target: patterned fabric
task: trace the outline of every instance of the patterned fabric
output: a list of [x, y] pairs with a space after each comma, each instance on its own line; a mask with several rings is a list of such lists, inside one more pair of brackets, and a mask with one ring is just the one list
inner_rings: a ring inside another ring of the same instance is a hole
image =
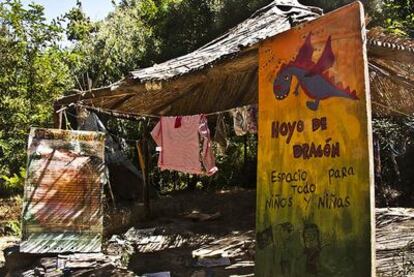
[[[211, 147], [210, 132], [208, 128], [206, 116], [201, 115], [193, 116], [167, 117], [161, 117], [159, 121], [152, 131], [151, 134], [159, 149], [160, 153], [158, 161], [158, 165], [161, 170], [174, 170], [192, 174], [205, 175], [211, 175], [215, 173], [217, 169]], [[202, 146], [200, 150], [200, 142]]]
[[243, 108], [236, 108], [232, 111], [234, 126], [234, 130], [236, 135], [238, 136], [242, 136], [246, 134], [247, 132], [247, 128], [246, 119], [245, 121], [246, 116], [245, 114], [246, 110], [242, 107]]
[[217, 118], [216, 125], [216, 127], [214, 137], [214, 141], [216, 142], [217, 150], [219, 154], [224, 155], [225, 151], [227, 150], [228, 144], [228, 137], [227, 139], [228, 133], [227, 126], [225, 122], [225, 118], [223, 114], [219, 114]]
[[257, 128], [258, 120], [258, 116], [257, 118], [258, 110], [257, 105], [251, 105], [246, 107], [247, 111], [247, 120], [246, 118], [247, 126], [247, 131], [252, 134], [257, 133], [258, 127]]
[[212, 149], [212, 143], [210, 133], [208, 126], [207, 118], [203, 115], [200, 118], [200, 124], [199, 131], [202, 143], [201, 161], [202, 161], [206, 175], [210, 176], [214, 174], [214, 173], [218, 171], [218, 169], [215, 165], [215, 158]]
[[248, 133], [257, 133], [257, 105], [250, 105], [252, 106], [247, 106], [235, 108], [232, 113], [234, 122], [234, 130], [237, 136], [242, 136]]

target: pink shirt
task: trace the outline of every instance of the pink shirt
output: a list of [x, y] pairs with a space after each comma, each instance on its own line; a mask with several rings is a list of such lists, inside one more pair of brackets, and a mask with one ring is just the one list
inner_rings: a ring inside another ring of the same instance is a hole
[[[169, 169], [192, 174], [205, 174], [210, 176], [215, 173], [217, 169], [211, 147], [210, 132], [208, 128], [206, 116], [202, 115], [197, 115], [193, 116], [171, 117], [161, 117], [160, 120], [152, 131], [151, 134], [157, 145], [161, 148], [158, 162], [158, 166], [163, 170]], [[202, 148], [200, 151], [200, 141], [202, 144]]]

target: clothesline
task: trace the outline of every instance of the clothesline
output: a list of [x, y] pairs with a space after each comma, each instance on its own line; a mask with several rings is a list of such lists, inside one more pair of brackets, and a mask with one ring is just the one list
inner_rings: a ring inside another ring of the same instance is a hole
[[[233, 125], [234, 131], [237, 136], [242, 136], [248, 133], [257, 133], [257, 107], [250, 105], [226, 110], [215, 114], [224, 114], [222, 113], [233, 111], [232, 115], [233, 119]], [[224, 153], [228, 146], [227, 135], [227, 128], [223, 116], [218, 116], [216, 124], [216, 128], [214, 134], [214, 138], [216, 141], [220, 152]], [[206, 115], [198, 114], [200, 115], [190, 116], [164, 117], [160, 118], [159, 122], [163, 120], [171, 120], [180, 125], [182, 120], [186, 122], [198, 117], [204, 122], [205, 129], [207, 130], [208, 128]], [[120, 141], [135, 143], [136, 141], [116, 135], [108, 130], [106, 130], [108, 134]], [[67, 114], [78, 119], [80, 115], [73, 114], [65, 109], [61, 111], [67, 122]], [[94, 108], [91, 111], [99, 113], [101, 110]], [[200, 124], [196, 124], [193, 126], [201, 126]], [[210, 135], [208, 135], [208, 139], [210, 139]], [[90, 108], [88, 107], [82, 106], [85, 108]], [[172, 132], [176, 131], [174, 128]], [[206, 132], [210, 134], [210, 131]]]
[[[222, 114], [227, 112], [236, 111], [234, 116], [233, 114], [234, 121], [235, 119], [234, 126], [234, 130], [237, 136], [242, 136], [248, 133], [257, 133], [257, 109], [254, 110], [255, 116], [251, 117], [251, 113], [249, 112], [246, 114], [241, 115], [242, 119], [241, 117], [235, 115], [240, 113], [243, 108], [247, 107], [251, 107], [251, 105], [247, 105], [240, 108], [235, 108], [226, 110], [216, 113], [210, 113], [209, 115], [218, 114]], [[118, 140], [122, 140], [128, 143], [135, 143], [137, 140], [122, 137], [111, 132], [107, 130], [108, 134], [112, 136], [117, 138]], [[74, 114], [69, 112], [65, 109], [60, 109], [66, 121], [68, 121], [67, 114], [75, 118], [79, 118], [79, 115]], [[93, 108], [93, 112], [101, 113], [101, 111], [96, 108]], [[223, 130], [220, 130], [222, 132], [221, 135], [227, 136]], [[140, 120], [143, 118], [133, 118], [133, 120]], [[81, 106], [86, 108], [89, 106]], [[246, 111], [251, 109], [247, 108]], [[206, 117], [207, 115], [202, 115]], [[225, 127], [220, 127], [222, 129]]]
[[[56, 113], [60, 113], [64, 111], [69, 107], [71, 106], [75, 106], [87, 109], [88, 110], [103, 114], [105, 114], [116, 117], [131, 120], [140, 120], [143, 118], [161, 118], [161, 116], [159, 115], [145, 114], [140, 114], [130, 113], [132, 114], [121, 113], [96, 107], [79, 104], [73, 104], [73, 103], [56, 111]], [[237, 108], [236, 106], [236, 108], [232, 108], [216, 112], [206, 113], [201, 113], [206, 116], [210, 116], [228, 113], [231, 112]], [[240, 106], [242, 107], [249, 106], [251, 105], [243, 105], [245, 106]]]
[[[56, 111], [56, 113], [60, 113], [64, 111], [71, 106], [76, 106], [100, 113], [105, 114], [116, 117], [131, 120], [140, 120], [143, 118], [160, 118], [160, 115], [142, 114], [128, 114], [120, 113], [95, 107], [78, 104], [73, 104], [73, 103]], [[414, 115], [410, 115], [401, 111], [375, 101], [372, 101], [372, 104], [379, 106], [388, 110], [407, 117], [414, 119]], [[206, 116], [210, 116], [222, 114], [231, 112], [237, 108], [232, 108], [216, 112], [209, 113], [203, 114]], [[77, 117], [76, 115], [70, 114], [72, 116]], [[244, 106], [249, 106], [248, 104]]]
[[[131, 139], [120, 136], [115, 134], [107, 129], [106, 129], [106, 131], [110, 136], [114, 137], [119, 141], [126, 141], [124, 142], [134, 144], [140, 139]], [[79, 116], [66, 111], [65, 109], [64, 111], [62, 111], [66, 120], [67, 120], [67, 116], [66, 114], [70, 115], [71, 117], [78, 118]], [[107, 127], [107, 126], [104, 127], [108, 128]]]

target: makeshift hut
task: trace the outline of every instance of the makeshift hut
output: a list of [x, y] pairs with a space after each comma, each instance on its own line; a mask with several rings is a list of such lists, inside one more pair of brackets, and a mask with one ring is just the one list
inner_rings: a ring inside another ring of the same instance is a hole
[[93, 89], [85, 92], [79, 92], [62, 98], [56, 101], [55, 106], [56, 110], [73, 103], [125, 115], [141, 116], [146, 114], [153, 115], [185, 115], [217, 112], [257, 102], [257, 75], [258, 63], [257, 56], [258, 42], [287, 30], [293, 26], [319, 17], [322, 13], [321, 9], [303, 6], [295, 0], [278, 0], [257, 11], [249, 18], [218, 38], [189, 54], [146, 68], [133, 71], [125, 78], [116, 83], [104, 88]]
[[[293, 0], [277, 0], [255, 12], [252, 16], [223, 35], [189, 54], [146, 68], [133, 71], [123, 79], [107, 87], [92, 89], [88, 91], [74, 91], [74, 94], [58, 99], [54, 104], [57, 112], [61, 107], [73, 104], [121, 115], [139, 116], [146, 115], [185, 115], [217, 112], [257, 102], [258, 42], [287, 30], [293, 26], [319, 17], [323, 12], [317, 8], [304, 6]], [[414, 82], [412, 67], [414, 60], [414, 41], [383, 33], [379, 27], [368, 32], [368, 53], [371, 73], [372, 87], [373, 112], [396, 110], [411, 114], [414, 110], [413, 94]], [[55, 121], [58, 122], [58, 114]]]
[[[294, 0], [276, 0], [270, 4], [257, 11], [249, 18], [218, 38], [189, 54], [146, 68], [133, 71], [123, 79], [107, 87], [93, 89], [86, 91], [75, 91], [71, 94], [57, 100], [54, 105], [55, 127], [61, 128], [67, 124], [68, 118], [63, 114], [69, 109], [77, 113], [77, 128], [89, 130], [107, 132], [107, 128], [95, 114], [82, 113], [86, 110], [121, 118], [136, 119], [164, 116], [204, 114], [209, 115], [227, 111], [238, 107], [258, 103], [258, 51], [260, 42], [287, 30], [294, 26], [320, 17], [323, 11], [318, 8], [305, 6]], [[414, 41], [386, 34], [380, 28], [368, 31], [367, 40], [371, 85], [372, 111], [374, 115], [412, 116], [414, 109], [414, 73], [412, 69], [414, 64]], [[149, 212], [148, 161], [144, 159], [148, 152], [148, 141], [144, 140], [137, 144], [142, 175], [122, 154], [119, 148], [119, 141], [111, 136], [107, 136], [106, 144], [107, 150], [105, 159], [109, 166], [111, 181], [133, 186], [143, 183], [144, 204]], [[37, 247], [44, 252], [48, 251], [49, 241]]]
[[[242, 106], [257, 103], [258, 99], [258, 52], [259, 42], [285, 31], [296, 25], [318, 18], [322, 15], [322, 9], [301, 5], [297, 0], [277, 0], [255, 12], [252, 16], [213, 41], [186, 55], [146, 68], [133, 71], [123, 79], [109, 86], [85, 91], [75, 91], [71, 94], [55, 101], [55, 127], [61, 126], [63, 120], [61, 111], [70, 106], [74, 106], [122, 118], [140, 118], [144, 116], [170, 116], [175, 115], [212, 114]], [[367, 44], [371, 84], [372, 111], [374, 115], [411, 116], [414, 111], [414, 41], [387, 34], [379, 27], [367, 32]]]

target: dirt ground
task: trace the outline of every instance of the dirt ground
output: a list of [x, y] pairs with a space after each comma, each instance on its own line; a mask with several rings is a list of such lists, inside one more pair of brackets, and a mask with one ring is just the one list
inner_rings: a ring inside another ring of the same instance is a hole
[[[139, 276], [145, 273], [153, 273], [167, 271], [173, 276], [198, 277], [212, 276], [216, 277], [225, 276], [254, 276], [254, 239], [256, 190], [238, 190], [180, 192], [160, 197], [151, 201], [152, 217], [148, 220], [143, 219], [144, 214], [141, 203], [118, 203], [116, 211], [106, 203], [104, 223], [105, 227], [104, 253], [111, 255], [119, 250], [123, 255], [123, 264], [130, 271]], [[377, 237], [377, 276], [386, 277], [414, 276], [414, 209], [400, 208], [376, 209]], [[0, 200], [0, 218], [3, 222], [19, 220], [21, 207], [21, 199]], [[225, 266], [207, 267], [199, 262], [206, 258], [214, 260], [221, 257], [229, 257]], [[0, 236], [0, 253], [4, 248], [17, 243], [17, 236]], [[151, 234], [139, 237], [135, 234], [148, 229]], [[0, 277], [6, 273], [2, 265], [2, 252], [0, 258]]]
[[[20, 229], [20, 219], [22, 208], [22, 198], [19, 196], [5, 199], [0, 198], [0, 236], [8, 236], [19, 235]], [[1, 259], [0, 257], [0, 263]]]
[[[159, 197], [151, 202], [152, 214], [150, 220], [143, 220], [143, 211], [141, 203], [117, 203], [118, 208], [114, 210], [110, 203], [105, 204], [104, 230], [105, 238], [104, 249], [108, 250], [108, 240], [114, 235], [122, 236], [132, 226], [137, 229], [155, 228], [158, 235], [168, 242], [143, 245], [139, 244], [134, 246], [134, 251], [128, 255], [126, 267], [137, 275], [165, 271], [170, 271], [172, 276], [236, 276], [241, 275], [252, 276], [254, 268], [251, 252], [253, 245], [255, 218], [255, 190], [236, 190], [208, 192], [203, 191], [185, 192], [180, 192]], [[197, 266], [193, 251], [204, 247], [223, 248], [223, 238], [225, 247], [232, 244], [243, 250], [230, 258], [232, 265], [212, 268]], [[1, 219], [18, 221], [20, 216], [22, 203], [20, 198], [3, 200], [1, 207], [2, 215]], [[0, 240], [0, 252], [18, 240], [17, 236], [11, 237], [3, 236]], [[186, 218], [187, 215], [196, 212], [203, 214], [216, 214], [215, 218], [211, 220], [201, 221], [196, 218]], [[0, 254], [0, 276], [2, 258]]]
[[[205, 192], [189, 192], [179, 193], [158, 199], [152, 204], [154, 218], [146, 222], [138, 222], [134, 224], [136, 228], [155, 228], [162, 231], [164, 235], [180, 235], [180, 239], [192, 241], [188, 243], [184, 243], [179, 247], [171, 247], [157, 251], [145, 251], [145, 248], [135, 252], [130, 258], [128, 269], [138, 274], [167, 271], [171, 272], [172, 276], [212, 276], [253, 276], [254, 246], [253, 242], [255, 221], [255, 190], [233, 190], [231, 191]], [[193, 256], [193, 252], [200, 248], [217, 249], [229, 248], [236, 244], [242, 251], [229, 258], [233, 266], [205, 268], [196, 266]], [[205, 214], [219, 214], [218, 218], [205, 221], [196, 221], [185, 217], [192, 212], [199, 212]]]
[[2, 268], [4, 265], [4, 261], [3, 249], [13, 245], [19, 241], [18, 235], [19, 229], [19, 224], [22, 206], [22, 201], [21, 197], [12, 197], [14, 198], [0, 199], [0, 276], [2, 276]]
[[22, 199], [19, 195], [15, 197], [7, 198], [0, 198], [0, 223], [4, 224], [2, 223], [13, 221], [19, 221], [22, 209]]

